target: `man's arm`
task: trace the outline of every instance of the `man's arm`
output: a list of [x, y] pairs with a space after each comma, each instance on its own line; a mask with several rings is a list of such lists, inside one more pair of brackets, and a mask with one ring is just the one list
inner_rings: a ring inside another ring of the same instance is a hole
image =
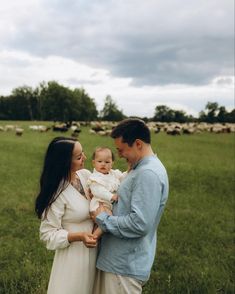
[[104, 232], [108, 232], [120, 238], [137, 238], [146, 235], [151, 227], [156, 218], [157, 213], [160, 205], [161, 195], [161, 184], [159, 179], [155, 173], [150, 170], [146, 170], [140, 174], [136, 180], [136, 184], [132, 192], [131, 206], [130, 211], [127, 215], [123, 216], [115, 216], [109, 215], [100, 207], [98, 213], [102, 212], [96, 216], [96, 222]]

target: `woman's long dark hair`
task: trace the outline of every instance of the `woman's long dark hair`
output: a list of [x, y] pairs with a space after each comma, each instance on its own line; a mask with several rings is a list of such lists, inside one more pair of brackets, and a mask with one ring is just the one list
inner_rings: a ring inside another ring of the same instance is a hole
[[71, 180], [71, 166], [72, 156], [74, 145], [77, 140], [73, 138], [57, 137], [52, 140], [47, 149], [44, 161], [44, 165], [40, 179], [40, 189], [39, 193], [36, 198], [35, 205], [35, 211], [39, 219], [41, 219], [44, 211], [46, 216], [48, 210], [52, 203], [56, 200], [59, 195], [68, 185]]

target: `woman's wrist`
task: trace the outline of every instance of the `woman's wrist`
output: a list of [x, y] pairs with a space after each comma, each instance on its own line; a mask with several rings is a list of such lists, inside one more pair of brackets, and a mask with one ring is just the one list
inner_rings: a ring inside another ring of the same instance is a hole
[[70, 243], [73, 242], [79, 241], [83, 241], [84, 237], [84, 233], [82, 232], [78, 232], [74, 233], [68, 233], [68, 240]]

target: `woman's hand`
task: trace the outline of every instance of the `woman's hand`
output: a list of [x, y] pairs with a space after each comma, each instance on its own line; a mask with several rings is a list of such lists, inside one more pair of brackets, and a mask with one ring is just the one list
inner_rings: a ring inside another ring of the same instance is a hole
[[97, 246], [97, 236], [93, 234], [89, 233], [83, 233], [81, 237], [81, 240], [87, 248], [93, 248]]
[[73, 233], [68, 233], [68, 240], [70, 243], [73, 242], [79, 241], [83, 242], [86, 247], [89, 248], [93, 248], [97, 246], [97, 242], [98, 242], [97, 236], [91, 233], [83, 232], [77, 232]]

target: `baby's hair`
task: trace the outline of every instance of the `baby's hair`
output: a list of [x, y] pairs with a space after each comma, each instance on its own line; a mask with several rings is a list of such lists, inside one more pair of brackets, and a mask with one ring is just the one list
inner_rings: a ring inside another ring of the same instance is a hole
[[111, 153], [112, 157], [112, 161], [116, 160], [115, 159], [115, 157], [113, 151], [108, 147], [96, 147], [95, 150], [92, 155], [92, 160], [94, 160], [97, 153], [104, 150], [109, 150]]

